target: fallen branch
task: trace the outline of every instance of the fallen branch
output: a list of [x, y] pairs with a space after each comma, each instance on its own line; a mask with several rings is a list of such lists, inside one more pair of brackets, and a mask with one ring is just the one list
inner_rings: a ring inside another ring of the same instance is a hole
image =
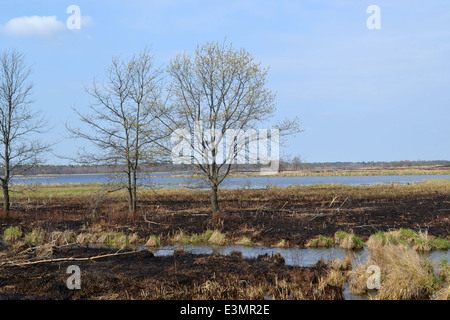
[[120, 252], [118, 251], [114, 253], [113, 253], [94, 256], [90, 257], [86, 257], [76, 258], [75, 257], [61, 258], [48, 259], [33, 261], [23, 261], [19, 262], [15, 261], [7, 261], [0, 264], [0, 268], [2, 266], [21, 266], [37, 264], [42, 263], [63, 262], [66, 261], [87, 261], [99, 259], [108, 257], [131, 254], [139, 251]]

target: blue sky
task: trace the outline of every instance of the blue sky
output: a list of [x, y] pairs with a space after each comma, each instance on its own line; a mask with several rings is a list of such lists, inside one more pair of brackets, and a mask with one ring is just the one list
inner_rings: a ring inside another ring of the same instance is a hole
[[[164, 66], [179, 52], [193, 52], [198, 44], [226, 39], [236, 47], [243, 47], [265, 66], [269, 66], [268, 87], [276, 93], [277, 112], [275, 118], [299, 116], [304, 132], [288, 140], [281, 150], [283, 155], [300, 156], [307, 162], [344, 161], [445, 160], [450, 160], [450, 2], [446, 0], [327, 0], [281, 1], [256, 0], [226, 1], [105, 1], [101, 0], [75, 1], [54, 0], [44, 1], [19, 0], [4, 2], [0, 14], [0, 49], [14, 47], [25, 54], [27, 62], [33, 66], [34, 107], [45, 114], [52, 128], [42, 139], [57, 142], [53, 151], [58, 154], [73, 154], [78, 146], [75, 142], [66, 138], [65, 122], [78, 123], [70, 107], [75, 107], [83, 112], [92, 101], [83, 90], [83, 84], [88, 84], [96, 77], [101, 79], [113, 56], [129, 56], [151, 45], [157, 64]], [[65, 25], [69, 14], [65, 11], [70, 4], [80, 6], [82, 18], [81, 30], [68, 30]], [[366, 11], [370, 5], [378, 5], [381, 11], [381, 29], [370, 30], [365, 23], [370, 16]], [[64, 163], [59, 159], [50, 156], [48, 163]]]

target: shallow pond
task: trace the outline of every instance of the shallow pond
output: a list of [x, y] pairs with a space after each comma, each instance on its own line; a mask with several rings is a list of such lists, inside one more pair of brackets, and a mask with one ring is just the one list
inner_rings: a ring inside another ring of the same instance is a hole
[[[365, 264], [370, 253], [366, 247], [358, 251], [351, 251], [340, 248], [281, 248], [261, 246], [247, 246], [237, 245], [221, 246], [199, 245], [177, 245], [175, 246], [162, 246], [156, 249], [152, 250], [155, 256], [161, 256], [172, 255], [177, 248], [182, 248], [186, 252], [196, 254], [218, 254], [229, 255], [232, 251], [237, 251], [241, 252], [244, 258], [256, 258], [260, 255], [266, 254], [271, 255], [279, 252], [284, 259], [286, 265], [292, 265], [304, 267], [309, 267], [315, 264], [322, 258], [327, 262], [336, 259], [344, 260], [348, 254], [352, 254], [352, 265]], [[433, 251], [429, 253], [421, 253], [420, 256], [428, 259], [437, 264], [443, 259], [450, 260], [450, 250], [444, 251]], [[356, 300], [369, 299], [365, 296], [359, 296], [351, 294], [347, 283], [344, 284], [344, 296], [346, 300]]]

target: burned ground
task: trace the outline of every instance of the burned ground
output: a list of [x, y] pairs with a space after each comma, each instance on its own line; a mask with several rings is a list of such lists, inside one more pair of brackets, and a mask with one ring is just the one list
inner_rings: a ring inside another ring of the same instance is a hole
[[[1, 235], [9, 226], [19, 226], [24, 234], [38, 228], [46, 232], [71, 230], [77, 235], [98, 226], [105, 230], [114, 230], [128, 234], [135, 233], [144, 239], [152, 235], [158, 236], [162, 244], [172, 244], [175, 235], [182, 231], [187, 235], [200, 234], [208, 230], [220, 230], [230, 244], [246, 235], [253, 243], [272, 246], [283, 240], [289, 246], [304, 246], [308, 240], [318, 235], [333, 236], [337, 230], [352, 232], [365, 240], [378, 230], [385, 231], [403, 228], [425, 231], [434, 236], [448, 239], [450, 235], [450, 194], [448, 184], [428, 184], [426, 185], [361, 187], [333, 186], [308, 188], [304, 187], [280, 189], [244, 190], [225, 190], [220, 193], [221, 213], [212, 218], [207, 192], [185, 190], [157, 193], [141, 197], [139, 210], [133, 215], [129, 215], [125, 198], [111, 196], [100, 201], [92, 195], [67, 197], [54, 197], [50, 202], [47, 198], [19, 199], [13, 203], [13, 210], [8, 218], [2, 217], [0, 229]], [[288, 266], [265, 259], [243, 259], [238, 253], [231, 256], [180, 254], [155, 258], [150, 252], [142, 251], [120, 256], [113, 256], [96, 260], [50, 262], [19, 266], [2, 265], [0, 275], [0, 296], [4, 299], [246, 299], [261, 299], [273, 297], [280, 299], [302, 298], [311, 299], [342, 299], [342, 287], [322, 286], [328, 271], [324, 265], [307, 268]], [[113, 252], [112, 249], [87, 249], [81, 246], [70, 247], [52, 251], [44, 259], [86, 257]], [[5, 242], [0, 246], [0, 261], [34, 261], [33, 258], [17, 255], [30, 249], [31, 244], [22, 243], [20, 249]], [[73, 263], [79, 265], [82, 271], [83, 290], [69, 290], [66, 285], [66, 268]]]

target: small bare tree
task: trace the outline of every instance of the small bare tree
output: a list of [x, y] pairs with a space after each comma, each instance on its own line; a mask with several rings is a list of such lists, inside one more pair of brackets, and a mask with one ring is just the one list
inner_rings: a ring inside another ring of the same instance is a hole
[[[218, 192], [219, 186], [226, 178], [235, 164], [243, 163], [246, 155], [258, 159], [255, 155], [248, 155], [257, 149], [245, 151], [247, 139], [247, 145], [257, 140], [256, 125], [272, 118], [276, 109], [274, 101], [276, 96], [266, 87], [268, 70], [255, 61], [252, 55], [244, 49], [234, 49], [231, 44], [222, 43], [209, 43], [197, 47], [194, 58], [185, 53], [177, 55], [168, 66], [168, 73], [172, 81], [169, 90], [171, 102], [165, 114], [172, 116], [164, 122], [172, 127], [175, 137], [179, 139], [177, 146], [184, 145], [183, 157], [191, 159], [211, 190], [211, 206], [214, 214], [219, 213]], [[277, 134], [282, 134], [298, 132], [298, 121], [293, 117], [277, 127]], [[223, 145], [224, 139], [229, 147], [224, 150]], [[180, 152], [178, 147], [174, 153]]]
[[94, 151], [83, 148], [78, 152], [77, 161], [89, 165], [114, 165], [124, 167], [125, 182], [124, 186], [127, 190], [130, 214], [135, 213], [137, 202], [137, 189], [141, 162], [151, 158], [156, 148], [156, 143], [162, 135], [162, 131], [157, 130], [158, 123], [154, 123], [156, 106], [159, 102], [161, 89], [161, 70], [154, 67], [153, 58], [147, 49], [128, 60], [124, 60], [117, 57], [113, 58], [111, 64], [106, 70], [106, 78], [104, 83], [93, 82], [92, 87], [86, 89], [87, 93], [91, 95], [95, 102], [90, 108], [91, 112], [87, 115], [74, 110], [88, 130], [66, 126], [74, 137], [86, 140], [95, 147]]
[[9, 184], [14, 175], [21, 174], [25, 174], [27, 170], [41, 163], [41, 157], [44, 152], [49, 150], [49, 146], [34, 138], [35, 134], [42, 133], [46, 125], [43, 117], [38, 112], [34, 112], [29, 108], [32, 102], [31, 97], [31, 92], [33, 85], [30, 80], [31, 70], [26, 64], [23, 54], [14, 49], [9, 49], [0, 53], [0, 142], [2, 146], [0, 148], [0, 159], [3, 173], [0, 177], [3, 192], [4, 202], [4, 211], [7, 217], [10, 210]]

